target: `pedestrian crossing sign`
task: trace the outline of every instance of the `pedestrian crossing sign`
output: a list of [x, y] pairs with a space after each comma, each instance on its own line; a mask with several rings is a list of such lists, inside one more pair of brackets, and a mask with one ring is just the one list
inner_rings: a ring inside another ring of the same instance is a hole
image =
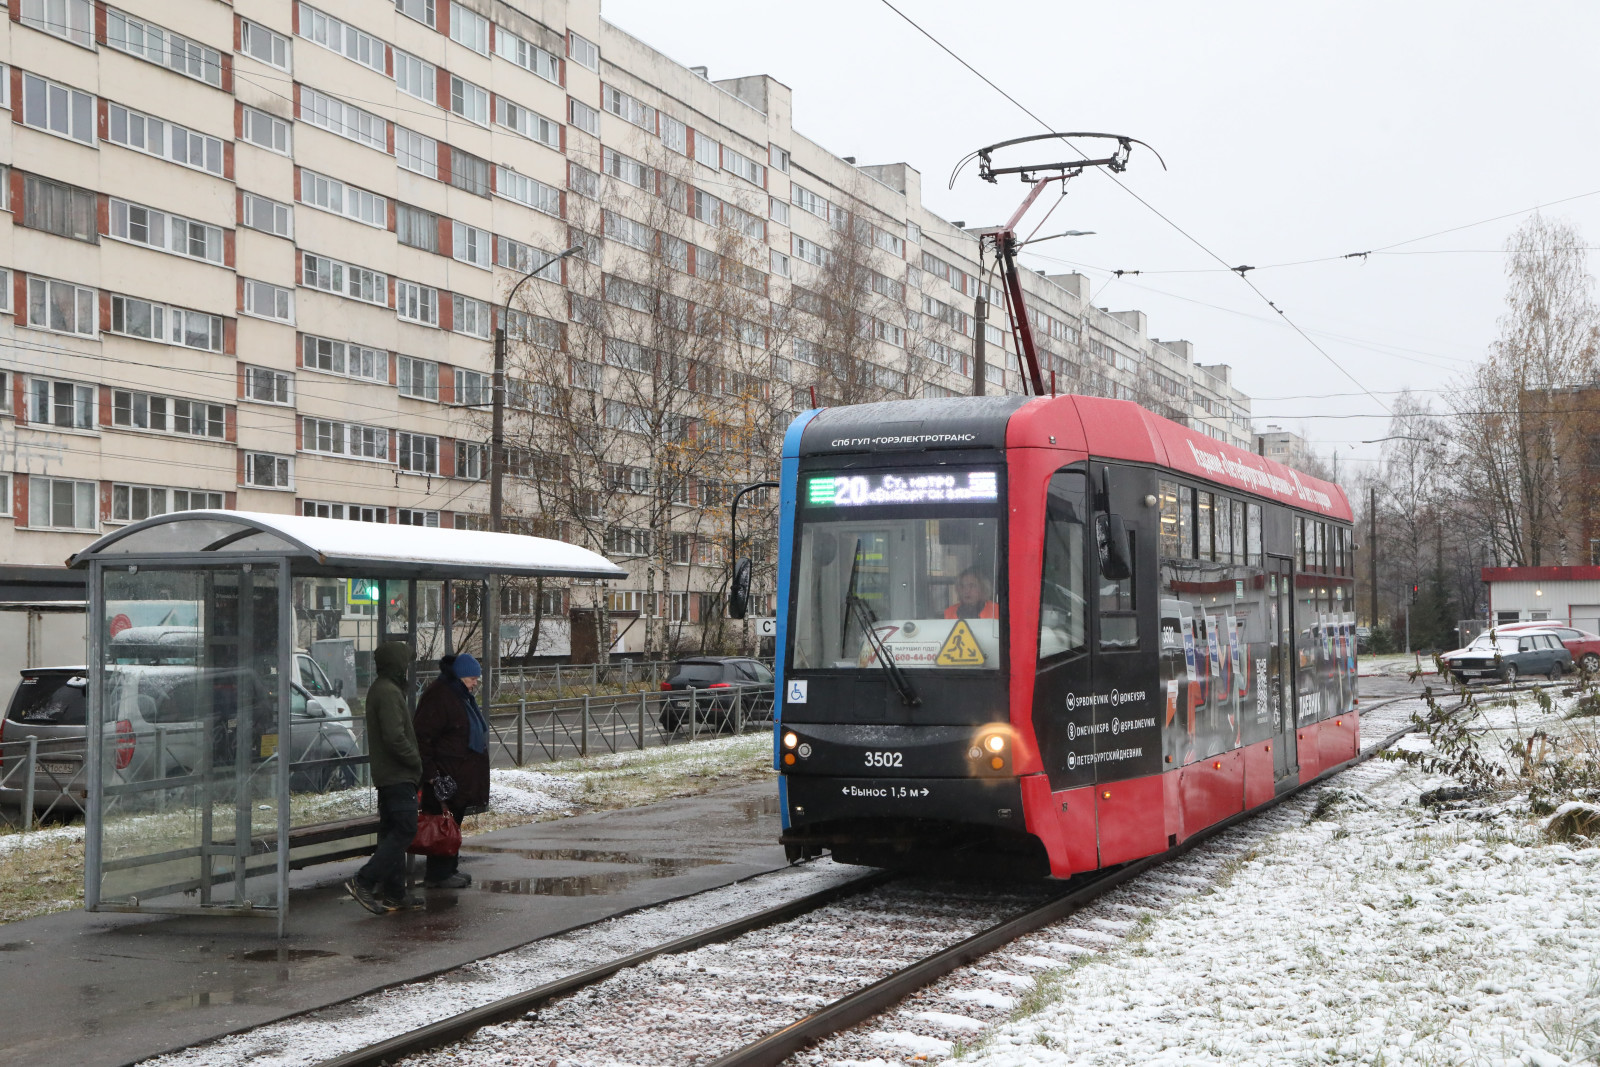
[[958, 619], [940, 649], [936, 659], [936, 666], [962, 667], [983, 666], [985, 658], [967, 621], [963, 619]]

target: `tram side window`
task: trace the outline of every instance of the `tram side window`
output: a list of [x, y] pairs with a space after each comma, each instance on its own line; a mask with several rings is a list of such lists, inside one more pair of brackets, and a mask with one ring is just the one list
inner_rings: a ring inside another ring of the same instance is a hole
[[1291, 521], [1294, 533], [1294, 552], [1296, 567], [1301, 570], [1306, 568], [1305, 538], [1304, 532], [1305, 521], [1302, 517], [1294, 516]]
[[1136, 589], [1138, 578], [1138, 551], [1135, 531], [1127, 530], [1130, 565], [1129, 577], [1119, 580], [1111, 580], [1097, 574], [1099, 584], [1100, 646], [1101, 650], [1128, 650], [1138, 648]]
[[1056, 473], [1051, 479], [1046, 504], [1040, 608], [1039, 659], [1041, 663], [1050, 658], [1071, 653], [1083, 653], [1087, 647], [1087, 603], [1084, 587], [1084, 475], [1080, 470]]
[[1195, 559], [1194, 534], [1194, 490], [1188, 486], [1179, 486], [1179, 531], [1180, 551], [1177, 558]]
[[1182, 558], [1180, 517], [1178, 488], [1175, 482], [1161, 481], [1159, 487], [1160, 555], [1165, 558]]
[[1234, 558], [1230, 501], [1226, 498], [1219, 497], [1214, 500], [1212, 511], [1214, 530], [1215, 560], [1226, 563], [1232, 562]]
[[1263, 514], [1261, 505], [1250, 502], [1247, 506], [1247, 565], [1264, 568], [1263, 529]]
[[1200, 490], [1197, 494], [1196, 523], [1197, 529], [1197, 558], [1204, 560], [1214, 559], [1212, 518], [1214, 499], [1214, 494]]

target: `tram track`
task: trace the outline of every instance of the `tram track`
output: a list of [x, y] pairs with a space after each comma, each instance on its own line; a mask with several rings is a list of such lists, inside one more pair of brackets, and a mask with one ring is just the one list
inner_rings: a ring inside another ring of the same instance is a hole
[[[553, 1043], [566, 1057], [575, 1028], [587, 1029], [588, 1013], [610, 1010], [601, 988], [619, 975], [655, 968], [663, 973], [638, 978], [672, 984], [674, 1001], [687, 1006], [736, 1001], [724, 984], [733, 972], [716, 966], [671, 963], [671, 959], [719, 945], [732, 959], [741, 953], [741, 941], [755, 939], [748, 952], [770, 954], [775, 943], [803, 944], [789, 931], [806, 924], [846, 929], [883, 923], [883, 906], [897, 893], [923, 893], [919, 907], [941, 913], [955, 925], [976, 920], [983, 907], [964, 908], [948, 890], [906, 889], [910, 881], [890, 872], [877, 872], [788, 903], [613, 960], [327, 1060], [319, 1067], [376, 1067], [466, 1041], [487, 1027], [502, 1027], [493, 1038], [517, 1061], [544, 1062], [544, 1041], [504, 1026], [519, 1021], [532, 1031], [565, 1027], [564, 1040]], [[1107, 893], [1185, 855], [1214, 838], [1374, 757], [1417, 728], [1409, 723], [1362, 750], [1353, 758], [1258, 806], [1217, 823], [1163, 853], [1108, 870], [1082, 875], [1042, 901], [989, 921], [961, 937], [885, 973], [857, 974], [856, 987], [813, 1007], [802, 1016], [777, 1025], [711, 1059], [689, 1057], [711, 1067], [766, 1067], [880, 1014], [913, 993], [1012, 942], [1070, 916]], [[1361, 708], [1363, 714], [1400, 701], [1419, 699], [1420, 694], [1380, 699]], [[768, 1026], [747, 1003], [738, 1006], [749, 1025]], [[638, 1039], [627, 1027], [611, 1027], [620, 1040]], [[700, 1031], [701, 1048], [723, 1036]], [[640, 1004], [641, 1017], [652, 1009], [648, 999]], [[993, 905], [992, 896], [974, 905]], [[821, 985], [839, 977], [830, 973]]]

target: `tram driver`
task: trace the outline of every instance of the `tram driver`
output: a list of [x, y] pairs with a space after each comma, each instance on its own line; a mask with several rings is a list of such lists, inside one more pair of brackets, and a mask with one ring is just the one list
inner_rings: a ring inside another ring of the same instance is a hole
[[955, 584], [957, 602], [947, 607], [944, 613], [945, 619], [999, 619], [998, 605], [990, 598], [990, 582], [976, 567], [970, 567], [960, 573]]

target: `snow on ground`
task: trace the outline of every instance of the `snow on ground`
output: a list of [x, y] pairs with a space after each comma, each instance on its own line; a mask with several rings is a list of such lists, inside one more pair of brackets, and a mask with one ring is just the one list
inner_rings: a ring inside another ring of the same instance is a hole
[[1422, 656], [1414, 654], [1391, 654], [1378, 656], [1359, 656], [1358, 661], [1358, 676], [1363, 677], [1405, 678], [1411, 673], [1420, 670], [1424, 675], [1435, 676], [1439, 673], [1431, 656]]

